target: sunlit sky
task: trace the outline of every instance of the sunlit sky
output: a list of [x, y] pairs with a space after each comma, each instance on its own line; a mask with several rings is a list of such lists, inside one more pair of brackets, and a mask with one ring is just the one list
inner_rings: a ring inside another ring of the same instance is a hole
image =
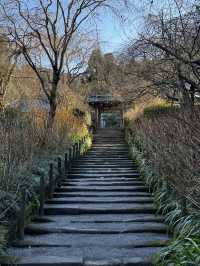
[[99, 31], [98, 35], [101, 45], [102, 50], [105, 52], [114, 52], [118, 51], [127, 40], [127, 34], [122, 26], [116, 21], [112, 18], [105, 18], [105, 19], [99, 27]]
[[118, 18], [109, 14], [101, 13], [101, 20], [97, 23], [98, 33], [98, 38], [101, 44], [101, 47], [104, 52], [116, 52], [125, 44], [130, 40], [131, 40], [137, 37], [138, 33], [142, 31], [143, 25], [143, 21], [144, 11], [140, 8], [135, 8], [132, 12], [128, 13], [122, 13], [124, 18], [123, 22]]
[[128, 29], [118, 21], [114, 18], [110, 17], [105, 17], [102, 21], [98, 23], [98, 40], [99, 40], [102, 51], [106, 53], [112, 52], [116, 52], [123, 47], [124, 44], [127, 43], [130, 38], [132, 38], [136, 37], [137, 33], [138, 32], [134, 29], [135, 28], [130, 26]]

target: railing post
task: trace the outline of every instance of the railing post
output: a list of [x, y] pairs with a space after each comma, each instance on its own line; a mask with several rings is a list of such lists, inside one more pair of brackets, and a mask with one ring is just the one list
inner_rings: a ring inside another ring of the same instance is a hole
[[187, 199], [184, 197], [181, 198], [181, 203], [182, 213], [184, 216], [187, 215]]
[[64, 166], [64, 174], [66, 178], [68, 174], [68, 166], [69, 158], [69, 154], [67, 153], [65, 153], [65, 157]]
[[57, 163], [58, 176], [57, 180], [58, 184], [59, 185], [62, 178], [62, 159], [59, 157], [58, 156]]
[[53, 163], [50, 163], [49, 168], [49, 197], [51, 198], [53, 194], [54, 190], [54, 178], [53, 174], [54, 176], [53, 169]]
[[26, 210], [26, 191], [24, 187], [21, 192], [20, 207], [19, 215], [18, 220], [18, 239], [20, 240], [24, 240], [24, 234], [25, 222], [26, 212], [25, 214]]
[[70, 164], [73, 159], [73, 148], [71, 146], [69, 149], [69, 162]]
[[73, 144], [72, 149], [72, 160], [76, 159], [75, 158], [75, 144]]
[[76, 158], [76, 144], [74, 142], [73, 147], [73, 160], [77, 159]]
[[78, 157], [78, 146], [76, 142], [74, 145], [74, 155], [75, 161]]
[[79, 158], [80, 154], [80, 142], [78, 140], [77, 145], [77, 160]]
[[84, 147], [85, 141], [85, 137], [83, 137], [82, 142], [82, 152], [84, 155]]
[[40, 196], [39, 200], [40, 202], [39, 215], [42, 216], [44, 215], [44, 209], [45, 193], [45, 186], [44, 177], [42, 174], [40, 177]]

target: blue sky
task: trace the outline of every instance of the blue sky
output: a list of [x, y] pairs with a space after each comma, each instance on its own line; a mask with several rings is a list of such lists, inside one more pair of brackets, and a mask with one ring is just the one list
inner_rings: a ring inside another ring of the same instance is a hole
[[114, 19], [110, 18], [105, 18], [104, 22], [101, 23], [101, 25], [99, 25], [99, 37], [101, 44], [102, 50], [105, 52], [115, 52], [120, 49], [124, 42], [126, 42], [127, 38], [127, 37], [123, 29]]
[[124, 23], [120, 22], [120, 19], [115, 17], [110, 14], [102, 14], [101, 12], [101, 20], [98, 21], [97, 25], [98, 31], [98, 35], [101, 45], [102, 50], [105, 52], [116, 52], [126, 43], [131, 39], [136, 38], [139, 31], [140, 32], [141, 32], [143, 23], [141, 23], [141, 18], [143, 22], [143, 20], [139, 10], [133, 13], [125, 14], [124, 17], [126, 16], [125, 21]]

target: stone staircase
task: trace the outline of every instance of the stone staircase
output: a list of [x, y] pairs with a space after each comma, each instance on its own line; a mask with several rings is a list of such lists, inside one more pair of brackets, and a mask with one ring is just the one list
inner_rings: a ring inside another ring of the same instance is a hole
[[155, 215], [155, 209], [153, 205], [151, 196], [145, 187], [133, 162], [129, 159], [127, 146], [123, 139], [123, 135], [121, 131], [111, 130], [99, 130], [94, 139], [93, 148], [89, 151], [87, 155], [81, 158], [72, 164], [68, 178], [63, 180], [61, 187], [57, 188], [52, 199], [47, 201], [45, 205], [45, 216], [34, 220], [33, 223], [26, 227], [25, 234], [25, 240], [11, 249], [10, 253], [19, 259], [16, 265], [43, 265], [90, 266], [147, 266], [151, 265], [152, 256], [160, 250], [162, 245], [169, 239], [166, 233], [166, 227], [162, 222], [162, 218]]

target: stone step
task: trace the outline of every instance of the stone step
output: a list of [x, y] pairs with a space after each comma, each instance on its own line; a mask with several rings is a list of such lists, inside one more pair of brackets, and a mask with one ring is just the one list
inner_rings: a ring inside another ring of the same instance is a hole
[[127, 160], [129, 160], [128, 156], [115, 154], [105, 154], [105, 153], [100, 155], [96, 154], [90, 155], [89, 154], [85, 155], [83, 159], [81, 160], [85, 160], [88, 159], [93, 160], [95, 159], [100, 161], [101, 160], [124, 160], [122, 161]]
[[123, 157], [121, 158], [116, 157], [118, 158], [101, 157], [95, 158], [96, 157], [90, 158], [92, 157], [85, 156], [84, 158], [77, 160], [76, 159], [76, 163], [80, 163], [85, 162], [89, 163], [92, 162], [97, 163], [101, 163], [101, 165], [103, 161], [103, 164], [117, 164], [121, 163], [120, 166], [124, 164], [125, 163], [131, 163], [133, 166], [133, 163], [131, 159], [123, 158]]
[[87, 182], [83, 179], [82, 179], [83, 181], [76, 182], [72, 181], [66, 181], [61, 183], [62, 186], [93, 186], [108, 186], [106, 187], [115, 186], [119, 187], [117, 186], [123, 187], [128, 185], [132, 186], [137, 185], [143, 185], [145, 184], [141, 181], [129, 181], [113, 182], [100, 182], [98, 181], [94, 182], [87, 181]]
[[44, 211], [46, 215], [55, 215], [74, 214], [78, 215], [81, 214], [95, 214], [124, 213], [149, 213], [151, 214], [156, 212], [156, 211], [152, 204], [117, 204], [111, 203], [113, 204], [102, 204], [97, 206], [93, 204], [57, 204], [56, 206], [49, 204], [45, 204], [45, 206]]
[[114, 140], [119, 141], [120, 139], [123, 143], [124, 141], [124, 136], [122, 135], [117, 135], [109, 134], [111, 135], [105, 134], [107, 135], [102, 135], [96, 134], [94, 138], [94, 142], [95, 140], [99, 140], [103, 142], [102, 143], [106, 140], [112, 140], [110, 141]]
[[[36, 247], [20, 249], [21, 248], [16, 249], [16, 253], [12, 254], [18, 256], [18, 261], [16, 265], [38, 266], [42, 265], [49, 266], [47, 265], [70, 266], [133, 266], [149, 266], [152, 264], [150, 262], [153, 255], [157, 253], [161, 250], [161, 247], [147, 247], [135, 248], [131, 247], [125, 248], [112, 248], [112, 250], [105, 247], [97, 247], [95, 246], [91, 248], [87, 246], [74, 248], [72, 247], [67, 247], [66, 245], [63, 247]], [[52, 254], [56, 254], [53, 257]]]
[[117, 163], [122, 163], [123, 166], [123, 163], [132, 162], [130, 158], [128, 156], [116, 155], [115, 156], [111, 155], [110, 156], [105, 154], [103, 155], [96, 156], [94, 155], [91, 156], [87, 155], [83, 158], [80, 160], [83, 162], [87, 161], [90, 162], [102, 162], [115, 163], [119, 164]]
[[[67, 257], [47, 256], [38, 256], [34, 258], [36, 259], [32, 259], [29, 257], [22, 258], [18, 258], [19, 262], [17, 264], [13, 264], [11, 265], [28, 266], [53, 266], [51, 265], [60, 266], [131, 266], [150, 266], [152, 265], [150, 261], [141, 257], [135, 257], [121, 260], [117, 259], [105, 260], [94, 260], [96, 259], [83, 261], [82, 257], [78, 258], [76, 256], [72, 257]], [[5, 266], [9, 264], [4, 264]]]
[[[115, 146], [116, 144], [116, 148], [118, 144], [123, 144], [125, 143], [121, 140], [113, 140], [115, 139], [111, 140], [107, 139], [109, 140], [105, 140], [103, 141], [105, 145], [108, 144]], [[102, 140], [94, 140], [93, 143], [95, 145], [100, 145], [102, 142]]]
[[[87, 162], [89, 161], [85, 161], [83, 162], [76, 162], [76, 167], [80, 167], [84, 169], [84, 167], [87, 168], [88, 168], [88, 167], [92, 169], [101, 168], [105, 168], [107, 165], [109, 168], [116, 169], [114, 168], [118, 169], [120, 167], [122, 169], [126, 167], [128, 168], [133, 167], [135, 170], [135, 166], [133, 162], [129, 162], [125, 163], [127, 162], [120, 163], [122, 162], [116, 163], [118, 162], [114, 163], [110, 163], [105, 161], [103, 162], [96, 162], [96, 163], [93, 161]], [[72, 163], [71, 167], [75, 166], [75, 163]]]
[[148, 246], [153, 246], [153, 241], [155, 246], [157, 240], [157, 245], [161, 245], [159, 242], [170, 240], [167, 234], [155, 233], [141, 233], [137, 233], [130, 233], [122, 234], [124, 233], [114, 234], [97, 234], [99, 235], [91, 234], [78, 234], [80, 233], [74, 234], [68, 233], [67, 235], [62, 233], [42, 234], [37, 235], [37, 237], [32, 235], [27, 235], [26, 234], [24, 244], [29, 242], [29, 246], [40, 245], [42, 246], [42, 243], [48, 245], [47, 243], [52, 246], [56, 246], [61, 245], [59, 246], [78, 247], [91, 247], [89, 248], [96, 247], [106, 247], [127, 248], [131, 248], [145, 246], [150, 245]]
[[126, 182], [131, 181], [129, 182], [134, 181], [132, 182], [137, 181], [141, 181], [143, 180], [139, 177], [108, 177], [104, 178], [100, 177], [94, 178], [88, 177], [90, 178], [77, 178], [75, 179], [73, 178], [68, 177], [61, 180], [64, 182], [96, 182], [100, 183], [105, 182], [107, 184], [111, 182]]
[[71, 168], [70, 169], [71, 172], [84, 171], [90, 173], [90, 172], [93, 173], [102, 173], [100, 172], [111, 173], [109, 172], [114, 173], [138, 173], [138, 170], [137, 170], [133, 168], [118, 168], [114, 169], [107, 167], [109, 168], [95, 168], [93, 169], [89, 167], [86, 168], [76, 167], [75, 166]]
[[92, 149], [107, 149], [105, 148], [110, 149], [126, 149], [126, 150], [128, 149], [128, 145], [123, 143], [119, 143], [115, 144], [114, 148], [113, 145], [108, 143], [106, 144], [102, 144], [102, 143], [100, 144], [94, 144], [92, 145]]
[[44, 216], [36, 217], [32, 224], [28, 225], [25, 230], [25, 240], [15, 243], [15, 248], [10, 249], [9, 253], [18, 258], [17, 265], [41, 266], [39, 265], [76, 266], [152, 266], [151, 262], [152, 256], [160, 251], [162, 247], [168, 243], [169, 239], [166, 233], [166, 227], [163, 222], [163, 218], [155, 215], [156, 212], [151, 195], [148, 191], [139, 175], [136, 165], [129, 157], [128, 147], [124, 140], [124, 135], [120, 130], [99, 130], [94, 139], [93, 147], [85, 156], [73, 161], [70, 166], [68, 176], [63, 178], [61, 186], [56, 188], [52, 199], [46, 200], [44, 208]]
[[89, 186], [82, 186], [78, 187], [72, 186], [64, 186], [56, 188], [55, 192], [85, 192], [83, 191], [88, 192], [144, 192], [147, 190], [145, 186], [141, 185], [136, 185], [138, 186], [131, 186], [133, 187], [127, 186], [119, 187], [113, 186], [109, 187], [105, 186], [97, 186], [93, 187]]
[[106, 148], [106, 150], [104, 149], [102, 150], [93, 150], [88, 152], [87, 154], [90, 155], [95, 155], [93, 154], [97, 155], [101, 155], [103, 154], [110, 155], [117, 155], [128, 156], [129, 154], [128, 150], [109, 150], [109, 152]]
[[70, 168], [71, 173], [72, 172], [81, 171], [85, 171], [94, 173], [95, 172], [100, 172], [98, 173], [104, 172], [106, 173], [111, 172], [115, 173], [115, 172], [119, 173], [123, 172], [122, 173], [126, 172], [130, 173], [128, 172], [138, 173], [138, 170], [130, 167], [130, 168], [125, 167], [121, 168], [117, 167], [115, 168], [107, 167], [107, 168], [104, 166], [100, 168], [101, 167], [92, 167], [94, 168], [87, 166], [80, 167], [74, 166]]
[[54, 233], [71, 234], [97, 234], [95, 235], [104, 234], [116, 234], [139, 233], [153, 233], [164, 234], [168, 231], [167, 230], [166, 226], [162, 223], [160, 223], [144, 222], [141, 228], [141, 223], [131, 223], [127, 224], [111, 223], [102, 224], [104, 223], [95, 224], [79, 223], [73, 225], [73, 227], [69, 225], [62, 225], [56, 226], [58, 225], [53, 223], [45, 224], [30, 224], [26, 227], [25, 232], [26, 234], [33, 235], [50, 234]]
[[96, 173], [79, 173], [81, 174], [77, 173], [70, 173], [69, 177], [72, 178], [86, 178], [84, 177], [88, 178], [90, 177], [95, 178], [99, 178], [116, 177], [139, 177], [139, 173], [135, 172], [133, 173], [103, 173], [105, 174], [99, 173], [100, 174]]
[[100, 165], [98, 165], [94, 163], [88, 163], [84, 162], [81, 164], [77, 164], [73, 163], [70, 168], [72, 170], [80, 170], [103, 171], [107, 170], [118, 171], [118, 172], [123, 171], [138, 171], [137, 167], [132, 163], [125, 164], [123, 167], [123, 165], [115, 164], [110, 164], [107, 162], [103, 163]]
[[130, 150], [125, 146], [103, 146], [105, 147], [97, 146], [93, 146], [91, 150], [88, 152], [93, 153], [97, 152], [95, 153], [106, 152], [110, 153], [114, 152], [113, 153], [117, 152], [117, 153], [119, 152], [126, 153]]
[[126, 197], [131, 197], [134, 195], [135, 197], [139, 197], [150, 196], [150, 193], [145, 191], [145, 192], [138, 191], [133, 194], [132, 192], [112, 191], [103, 191], [105, 192], [93, 191], [68, 191], [64, 192], [56, 192], [52, 195], [56, 198], [65, 197], [76, 197], [74, 196], [81, 197], [85, 197], [85, 196], [94, 198], [103, 197], [105, 198], [110, 197], [116, 198], [117, 197], [121, 197], [119, 198]]
[[95, 147], [91, 149], [88, 153], [99, 153], [103, 152], [110, 153], [121, 153], [119, 152], [124, 153], [128, 153], [129, 149], [128, 151], [127, 147], [120, 146], [122, 147]]
[[89, 164], [83, 164], [81, 165], [77, 165], [76, 167], [73, 165], [74, 166], [70, 166], [68, 171], [73, 172], [82, 171], [86, 172], [86, 171], [92, 174], [92, 173], [96, 173], [97, 174], [102, 172], [114, 174], [120, 174], [131, 173], [136, 174], [134, 173], [139, 173], [138, 169], [137, 169], [131, 165], [130, 164], [127, 168], [127, 172], [125, 166], [123, 166], [119, 168], [119, 165], [114, 166], [110, 166], [106, 167], [106, 163], [105, 165], [97, 165], [96, 168], [94, 164], [87, 165]]
[[76, 204], [85, 203], [92, 203], [96, 204], [107, 203], [153, 203], [153, 201], [151, 197], [134, 197], [133, 195], [133, 197], [115, 198], [99, 198], [95, 198], [95, 199], [88, 197], [82, 198], [84, 197], [71, 197], [57, 198], [51, 199], [46, 201], [47, 204], [65, 204], [78, 203]]
[[163, 218], [159, 215], [149, 214], [140, 214], [135, 214], [90, 214], [72, 215], [64, 215], [52, 216], [54, 215], [48, 216], [40, 216], [35, 218], [34, 221], [36, 223], [52, 223], [64, 225], [68, 224], [72, 225], [78, 223], [88, 223], [86, 224], [95, 223], [105, 223], [103, 224], [110, 223], [121, 223], [125, 225], [128, 223], [133, 223], [156, 222], [160, 223], [163, 222]]
[[101, 158], [101, 157], [105, 158], [103, 157], [118, 158], [127, 158], [128, 160], [129, 156], [129, 153], [128, 152], [124, 153], [126, 152], [109, 152], [104, 151], [100, 152], [95, 152], [87, 153], [86, 157], [87, 156], [93, 158], [97, 157]]

